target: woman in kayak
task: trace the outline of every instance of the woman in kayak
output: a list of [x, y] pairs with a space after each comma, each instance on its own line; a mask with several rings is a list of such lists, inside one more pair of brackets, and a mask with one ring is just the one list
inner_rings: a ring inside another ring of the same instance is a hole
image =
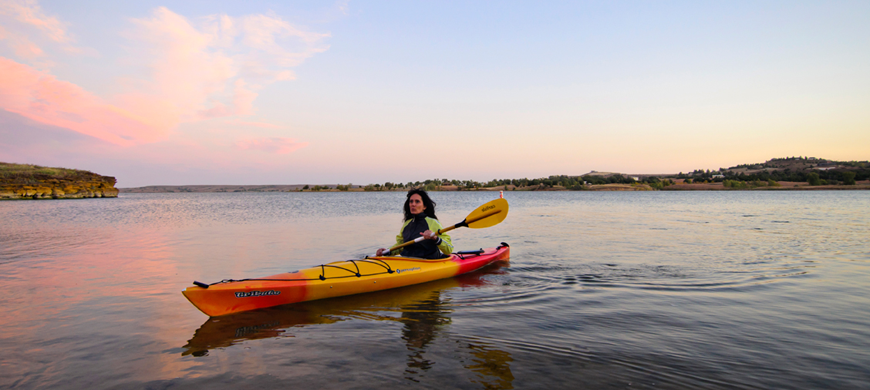
[[411, 189], [407, 194], [407, 199], [404, 205], [404, 223], [395, 239], [398, 245], [422, 236], [426, 239], [388, 253], [386, 248], [379, 248], [376, 255], [395, 255], [400, 254], [404, 257], [412, 257], [432, 259], [442, 258], [452, 253], [453, 247], [450, 236], [446, 234], [438, 235], [436, 234], [442, 227], [435, 214], [436, 203], [428, 196], [427, 192], [421, 189]]

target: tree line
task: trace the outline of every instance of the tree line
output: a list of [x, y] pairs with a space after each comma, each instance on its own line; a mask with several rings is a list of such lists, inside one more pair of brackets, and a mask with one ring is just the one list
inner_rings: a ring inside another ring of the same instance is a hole
[[[415, 188], [422, 188], [428, 191], [437, 191], [449, 186], [461, 191], [503, 187], [506, 190], [510, 188], [541, 189], [558, 187], [570, 190], [588, 190], [590, 185], [618, 184], [645, 184], [654, 189], [660, 189], [675, 184], [675, 179], [683, 179], [684, 183], [715, 183], [722, 182], [726, 188], [752, 188], [760, 186], [777, 186], [779, 181], [806, 182], [812, 185], [840, 184], [853, 185], [859, 180], [870, 180], [870, 165], [866, 162], [852, 162], [836, 162], [837, 165], [845, 168], [822, 170], [796, 170], [786, 169], [750, 173], [738, 172], [723, 168], [716, 171], [698, 169], [691, 172], [668, 176], [643, 176], [637, 178], [620, 174], [603, 175], [597, 174], [589, 174], [581, 176], [555, 175], [540, 178], [494, 179], [487, 181], [448, 179], [436, 178], [410, 182], [389, 182], [364, 185], [347, 184], [334, 186], [338, 191], [349, 191], [353, 189], [361, 189], [365, 191], [381, 191], [404, 190]], [[301, 190], [310, 191], [330, 190], [334, 188], [327, 185], [305, 186]], [[767, 164], [746, 164], [738, 167], [758, 169]], [[805, 159], [792, 157], [772, 160], [773, 161]]]
[[[420, 188], [430, 191], [443, 190], [446, 186], [460, 191], [465, 190], [475, 190], [483, 188], [496, 188], [501, 187], [506, 190], [512, 188], [550, 188], [559, 187], [571, 190], [579, 190], [588, 189], [590, 185], [613, 184], [646, 184], [658, 189], [675, 184], [672, 179], [655, 177], [646, 177], [637, 180], [631, 177], [619, 174], [614, 174], [609, 176], [593, 175], [578, 176], [558, 175], [553, 175], [543, 178], [495, 179], [488, 181], [445, 179], [438, 178], [404, 183], [397, 183], [389, 182], [364, 185], [338, 185], [334, 188], [342, 192], [360, 188], [366, 191], [380, 191], [403, 190], [414, 188]], [[312, 191], [331, 190], [330, 186], [317, 185], [313, 186], [305, 185], [302, 190]]]
[[[696, 181], [723, 182], [727, 180], [734, 181], [752, 182], [757, 181], [766, 182], [771, 180], [775, 181], [808, 182], [812, 185], [816, 177], [820, 182], [824, 181], [828, 184], [854, 184], [858, 180], [866, 180], [870, 179], [870, 168], [859, 168], [857, 169], [837, 169], [814, 171], [793, 171], [788, 168], [782, 170], [768, 171], [762, 171], [749, 174], [742, 172], [737, 173], [725, 170], [715, 171], [705, 170], [697, 170], [687, 174], [681, 173], [676, 176], [678, 178]], [[813, 182], [809, 181], [813, 178]]]

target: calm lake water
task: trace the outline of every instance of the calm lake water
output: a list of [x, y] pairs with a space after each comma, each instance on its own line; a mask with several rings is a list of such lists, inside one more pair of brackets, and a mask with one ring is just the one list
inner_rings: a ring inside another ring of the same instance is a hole
[[[0, 388], [30, 389], [199, 388], [552, 388], [867, 389], [870, 382], [870, 191], [791, 192], [647, 192], [641, 193], [507, 192], [511, 213], [502, 224], [486, 229], [459, 229], [451, 233], [458, 250], [492, 247], [503, 241], [512, 245], [511, 262], [469, 275], [401, 289], [314, 302], [210, 319], [186, 301], [180, 292], [195, 280], [206, 282], [271, 275], [336, 260], [360, 258], [392, 243], [400, 225], [403, 193], [271, 193], [123, 194], [117, 199], [56, 200], [0, 202], [0, 351]], [[498, 196], [493, 193], [433, 193], [443, 225], [459, 222], [477, 206]]]

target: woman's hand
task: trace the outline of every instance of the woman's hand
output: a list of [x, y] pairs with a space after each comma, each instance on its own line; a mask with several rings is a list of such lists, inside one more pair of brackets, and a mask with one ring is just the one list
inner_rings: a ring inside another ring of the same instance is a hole
[[421, 232], [421, 236], [422, 236], [427, 239], [432, 240], [436, 240], [438, 239], [438, 235], [435, 233], [429, 230], [425, 230], [427, 231]]
[[389, 252], [387, 252], [386, 248], [379, 248], [376, 253], [376, 256], [384, 256], [386, 251], [387, 254], [389, 254]]

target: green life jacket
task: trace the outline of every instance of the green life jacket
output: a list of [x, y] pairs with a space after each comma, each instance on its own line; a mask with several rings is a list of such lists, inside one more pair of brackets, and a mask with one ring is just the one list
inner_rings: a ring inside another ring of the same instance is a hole
[[[403, 257], [411, 257], [433, 259], [442, 258], [452, 253], [454, 249], [452, 243], [450, 236], [446, 234], [441, 234], [437, 240], [424, 240], [396, 250], [390, 253], [394, 255], [401, 253]], [[397, 245], [421, 237], [420, 233], [428, 230], [435, 232], [443, 228], [437, 219], [430, 218], [421, 213], [405, 221], [399, 233], [396, 237]]]

